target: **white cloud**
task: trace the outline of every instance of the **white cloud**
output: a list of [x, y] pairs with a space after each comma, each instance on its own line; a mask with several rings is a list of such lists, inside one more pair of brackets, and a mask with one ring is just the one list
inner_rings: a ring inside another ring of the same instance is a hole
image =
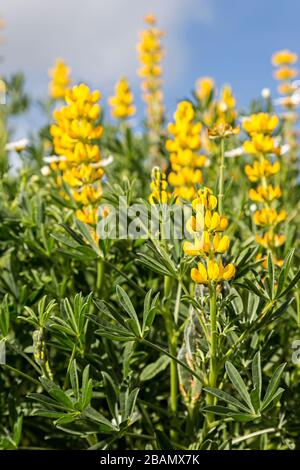
[[85, 80], [95, 86], [99, 86], [107, 90], [120, 75], [125, 74], [135, 81], [137, 64], [136, 51], [137, 34], [143, 27], [143, 18], [145, 14], [152, 12], [156, 14], [159, 20], [159, 26], [167, 32], [166, 40], [167, 56], [165, 61], [166, 79], [170, 88], [184, 71], [188, 55], [183, 38], [178, 37], [178, 28], [192, 18], [194, 22], [205, 23], [213, 21], [213, 0], [64, 0], [1, 0], [0, 14], [4, 17], [6, 24], [4, 33], [6, 42], [3, 54], [6, 60], [0, 65], [4, 73], [23, 69], [28, 78], [30, 86], [40, 93], [47, 84], [47, 71], [57, 57], [63, 57], [72, 68], [74, 78]]

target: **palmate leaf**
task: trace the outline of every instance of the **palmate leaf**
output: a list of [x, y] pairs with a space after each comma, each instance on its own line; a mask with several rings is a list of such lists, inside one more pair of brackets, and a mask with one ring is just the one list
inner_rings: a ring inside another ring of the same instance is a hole
[[242, 403], [234, 397], [222, 390], [208, 387], [204, 388], [205, 391], [222, 401], [226, 402], [230, 406], [226, 407], [220, 405], [208, 406], [204, 407], [202, 411], [211, 412], [224, 416], [232, 417], [235, 421], [246, 422], [259, 418], [263, 412], [274, 406], [280, 399], [284, 390], [283, 388], [278, 388], [279, 384], [285, 365], [284, 363], [276, 369], [269, 383], [264, 399], [261, 402], [262, 381], [261, 360], [259, 350], [253, 358], [252, 367], [252, 372], [253, 388], [249, 394], [247, 387], [236, 368], [231, 363], [226, 362], [225, 367], [230, 380], [241, 397], [244, 403]]
[[135, 309], [129, 297], [123, 288], [117, 285], [116, 289], [118, 301], [121, 306], [128, 316], [127, 318], [114, 307], [111, 303], [101, 300], [93, 301], [102, 315], [102, 319], [94, 315], [90, 315], [91, 320], [95, 322], [99, 327], [96, 333], [113, 340], [117, 340], [127, 342], [142, 338], [146, 335], [154, 320], [159, 296], [159, 293], [152, 300], [152, 289], [146, 294], [144, 302], [143, 319], [141, 326]]

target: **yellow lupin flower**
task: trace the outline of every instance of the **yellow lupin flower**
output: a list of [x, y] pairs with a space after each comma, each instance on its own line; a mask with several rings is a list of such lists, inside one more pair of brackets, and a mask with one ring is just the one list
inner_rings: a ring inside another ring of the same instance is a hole
[[66, 90], [70, 87], [71, 83], [70, 72], [70, 68], [66, 65], [64, 61], [60, 59], [57, 59], [53, 68], [49, 70], [49, 75], [51, 79], [49, 86], [49, 93], [51, 97], [56, 100], [59, 99], [63, 99], [65, 96]]
[[273, 227], [285, 220], [286, 216], [286, 211], [284, 210], [280, 210], [282, 211], [278, 212], [273, 208], [267, 207], [256, 211], [253, 216], [254, 223], [257, 225], [271, 226]]
[[284, 244], [286, 240], [286, 238], [284, 235], [280, 235], [276, 234], [272, 231], [268, 232], [267, 232], [262, 236], [261, 236], [257, 234], [256, 237], [256, 242], [260, 245], [267, 249], [277, 248]]
[[[66, 105], [59, 110], [55, 110], [53, 114], [55, 122], [50, 129], [56, 154], [63, 157], [57, 166], [57, 170], [62, 172], [58, 179], [69, 185], [73, 199], [77, 202], [80, 207], [76, 212], [76, 216], [82, 221], [95, 226], [97, 219], [97, 212], [96, 208], [103, 193], [101, 182], [104, 172], [101, 166], [101, 157], [100, 150], [96, 142], [102, 135], [103, 131], [103, 127], [97, 124], [101, 109], [98, 101], [101, 93], [97, 90], [92, 92], [86, 84], [75, 85], [72, 89], [66, 90], [65, 95]], [[96, 235], [94, 231], [95, 240]]]
[[175, 188], [174, 192], [180, 199], [192, 200], [196, 195], [195, 185], [203, 183], [202, 172], [199, 167], [205, 164], [205, 156], [198, 153], [201, 147], [201, 139], [200, 135], [202, 128], [201, 122], [194, 122], [195, 114], [192, 104], [188, 101], [181, 101], [178, 105], [174, 115], [174, 121], [168, 125], [168, 131], [172, 138], [166, 141], [166, 148], [170, 155], [170, 161], [172, 169], [168, 177], [169, 184]]
[[272, 206], [276, 200], [276, 206], [282, 193], [279, 186], [270, 184], [269, 181], [280, 169], [280, 164], [278, 160], [272, 163], [269, 160], [270, 155], [280, 156], [280, 148], [276, 143], [275, 139], [272, 134], [278, 125], [279, 121], [277, 116], [266, 113], [258, 113], [250, 116], [243, 121], [243, 127], [252, 140], [244, 142], [244, 149], [246, 153], [254, 155], [257, 159], [252, 166], [248, 164], [245, 168], [245, 172], [249, 180], [254, 183], [259, 182], [258, 187], [249, 189], [249, 198], [259, 204], [260, 208], [253, 213], [253, 223], [262, 230], [268, 230], [264, 233], [256, 235], [256, 241], [262, 248], [271, 250], [273, 258], [275, 261], [274, 249], [284, 242], [284, 237], [275, 233], [274, 228], [287, 217], [284, 210], [278, 211]]
[[165, 34], [156, 27], [156, 18], [152, 15], [147, 15], [144, 20], [149, 27], [140, 33], [140, 41], [137, 47], [139, 55], [139, 59], [141, 66], [139, 70], [139, 74], [143, 79], [141, 86], [143, 94], [143, 99], [147, 106], [146, 112], [147, 124], [149, 130], [150, 152], [153, 162], [159, 163], [159, 144], [164, 114], [164, 109], [162, 89], [162, 68], [161, 64], [164, 53], [161, 43], [161, 39]]
[[236, 104], [235, 98], [229, 85], [225, 85], [222, 89], [220, 98], [217, 104], [218, 122], [225, 122], [228, 124], [233, 125], [234, 122], [237, 116], [237, 113], [235, 108]]
[[273, 54], [272, 59], [272, 64], [276, 66], [288, 65], [292, 65], [297, 62], [298, 58], [297, 54], [290, 51], [286, 49], [284, 49]]
[[217, 197], [213, 194], [211, 189], [207, 187], [202, 188], [204, 189], [199, 189], [197, 195], [197, 196], [192, 202], [192, 206], [195, 211], [197, 211], [197, 206], [204, 206], [205, 209], [213, 210], [216, 208], [217, 204]]
[[151, 175], [152, 180], [150, 184], [150, 187], [152, 191], [149, 197], [149, 202], [152, 204], [156, 204], [160, 203], [163, 204], [167, 204], [171, 197], [171, 193], [167, 192], [167, 184], [165, 172], [164, 174], [159, 167], [153, 167]]
[[220, 256], [229, 250], [230, 240], [228, 236], [221, 233], [225, 230], [228, 224], [227, 218], [219, 215], [215, 209], [217, 205], [217, 199], [209, 188], [204, 188], [198, 191], [198, 198], [191, 203], [195, 213], [189, 220], [187, 224], [187, 231], [192, 234], [194, 238], [193, 242], [185, 241], [183, 245], [183, 251], [188, 256], [200, 257], [206, 262], [197, 262], [197, 268], [191, 269], [191, 278], [197, 283], [210, 285], [213, 281], [217, 283], [225, 280], [229, 280], [234, 277], [235, 273], [234, 265], [230, 263], [224, 268]]
[[234, 265], [230, 263], [223, 268], [222, 262], [218, 263], [212, 260], [207, 260], [207, 266], [200, 262], [196, 268], [192, 268], [191, 272], [191, 276], [192, 280], [196, 283], [206, 285], [211, 283], [209, 282], [215, 282], [228, 281], [232, 279], [235, 275], [236, 271]]
[[203, 77], [198, 80], [197, 80], [196, 84], [195, 93], [197, 97], [200, 101], [205, 101], [205, 102], [209, 99], [210, 99], [213, 93], [215, 84], [213, 79], [209, 77]]
[[125, 77], [123, 77], [118, 82], [115, 87], [115, 96], [110, 97], [108, 101], [111, 107], [111, 113], [114, 118], [121, 119], [125, 119], [130, 117], [134, 115], [136, 111], [135, 107], [133, 104], [134, 99], [133, 94], [130, 89], [129, 83]]
[[267, 153], [278, 154], [280, 153], [280, 147], [276, 143], [274, 138], [268, 135], [265, 135], [261, 133], [257, 133], [252, 135], [251, 141], [245, 141], [243, 146], [245, 153], [256, 155], [267, 154]]
[[251, 182], [256, 182], [263, 178], [268, 178], [276, 174], [280, 171], [280, 164], [277, 160], [274, 164], [272, 164], [266, 159], [261, 160], [263, 161], [254, 161], [253, 166], [252, 166], [248, 164], [245, 166], [245, 172], [248, 178]]
[[284, 67], [280, 68], [274, 72], [274, 78], [278, 80], [288, 80], [293, 79], [297, 76], [298, 72], [297, 70], [292, 68], [287, 67]]
[[259, 202], [271, 202], [275, 200], [280, 198], [282, 194], [280, 187], [281, 186], [275, 185], [277, 186], [268, 185], [266, 186], [260, 185], [256, 188], [258, 189], [251, 188], [249, 191], [249, 197], [252, 201]]
[[225, 253], [229, 248], [230, 244], [230, 240], [228, 236], [226, 235], [225, 235], [221, 237], [220, 236], [218, 233], [215, 233], [213, 240], [213, 244], [215, 252], [218, 253]]
[[279, 123], [279, 118], [275, 115], [271, 115], [267, 113], [257, 113], [259, 114], [254, 114], [243, 120], [243, 127], [246, 132], [250, 135], [259, 133], [264, 134], [270, 134], [274, 132]]

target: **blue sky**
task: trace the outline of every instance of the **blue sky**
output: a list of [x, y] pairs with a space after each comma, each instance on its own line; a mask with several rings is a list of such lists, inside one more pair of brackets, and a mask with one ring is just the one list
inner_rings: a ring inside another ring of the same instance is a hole
[[[164, 63], [165, 98], [169, 116], [173, 112], [177, 101], [187, 96], [197, 78], [206, 75], [214, 77], [219, 88], [224, 82], [231, 84], [240, 107], [246, 106], [250, 99], [259, 95], [262, 87], [269, 87], [276, 94], [270, 59], [273, 52], [286, 47], [300, 54], [300, 2], [296, 0], [254, 0], [250, 1], [226, 0], [84, 0], [1, 0], [0, 11], [6, 22], [4, 33], [6, 42], [1, 51], [5, 61], [1, 63], [0, 74], [24, 70], [27, 80], [27, 89], [36, 99], [46, 94], [48, 81], [47, 72], [57, 56], [64, 58], [71, 67], [75, 81], [82, 80], [103, 91], [103, 102], [112, 93], [114, 82], [123, 74], [128, 76], [136, 95], [140, 115], [142, 115], [142, 106], [139, 99], [139, 80], [136, 76], [137, 62], [135, 47], [138, 33], [143, 27], [143, 15], [151, 12], [157, 15], [160, 27], [166, 31], [165, 45], [167, 54]], [[38, 117], [36, 109], [26, 123], [30, 127], [37, 125]]]

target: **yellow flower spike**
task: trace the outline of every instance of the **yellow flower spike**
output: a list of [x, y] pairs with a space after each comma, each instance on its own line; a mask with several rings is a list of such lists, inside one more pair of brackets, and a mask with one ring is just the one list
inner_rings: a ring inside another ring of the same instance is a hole
[[[80, 84], [66, 90], [65, 97], [66, 105], [52, 114], [56, 123], [51, 126], [50, 131], [53, 138], [53, 143], [56, 154], [62, 156], [62, 161], [57, 165], [55, 170], [62, 172], [57, 179], [60, 186], [62, 180], [69, 185], [71, 189], [71, 193], [74, 200], [80, 208], [76, 211], [76, 215], [81, 221], [94, 226], [97, 222], [97, 211], [96, 206], [98, 205], [103, 193], [101, 182], [104, 172], [103, 168], [100, 165], [101, 156], [99, 148], [94, 141], [101, 137], [103, 132], [102, 126], [95, 124], [98, 118], [101, 110], [100, 106], [97, 102], [100, 97], [100, 91], [91, 92], [88, 86], [84, 84]], [[68, 199], [69, 195], [63, 195]]]
[[49, 70], [49, 75], [51, 78], [49, 85], [49, 93], [51, 97], [55, 100], [64, 98], [67, 90], [71, 84], [70, 73], [70, 68], [66, 65], [64, 61], [60, 59], [57, 59], [53, 68]]
[[272, 59], [272, 64], [275, 66], [288, 65], [292, 65], [297, 62], [298, 58], [297, 54], [290, 51], [286, 49], [277, 52], [273, 54]]
[[204, 77], [198, 80], [197, 79], [195, 93], [197, 97], [200, 101], [205, 101], [210, 98], [213, 92], [214, 88], [214, 81], [212, 78], [208, 77]]
[[161, 63], [164, 53], [161, 43], [161, 40], [164, 34], [156, 26], [156, 18], [152, 15], [147, 15], [145, 20], [148, 27], [140, 34], [140, 41], [137, 48], [141, 65], [138, 73], [143, 79], [141, 86], [143, 94], [143, 99], [146, 104], [146, 111], [148, 132], [150, 144], [150, 154], [153, 162], [159, 163], [160, 154], [159, 153], [159, 144], [164, 114], [164, 109], [162, 89], [162, 79], [161, 81], [162, 70]]
[[153, 167], [151, 174], [152, 182], [151, 180], [150, 187], [152, 191], [148, 199], [151, 204], [156, 204], [158, 203], [167, 204], [171, 197], [171, 193], [167, 192], [167, 184], [165, 172], [164, 174], [159, 167]]
[[118, 119], [125, 119], [130, 117], [134, 115], [136, 110], [133, 104], [134, 99], [127, 79], [123, 76], [115, 86], [115, 95], [109, 98], [108, 102], [111, 107], [111, 112], [112, 116]]
[[168, 177], [168, 182], [175, 188], [174, 192], [182, 199], [190, 200], [194, 199], [196, 194], [195, 185], [203, 183], [202, 170], [198, 167], [204, 165], [205, 161], [205, 157], [197, 153], [201, 146], [201, 139], [200, 135], [202, 127], [201, 122], [194, 122], [195, 112], [192, 105], [189, 101], [181, 101], [178, 105], [174, 115], [174, 122], [168, 125], [168, 131], [172, 138], [166, 140], [166, 150], [171, 153], [170, 157], [170, 161], [172, 169]]

